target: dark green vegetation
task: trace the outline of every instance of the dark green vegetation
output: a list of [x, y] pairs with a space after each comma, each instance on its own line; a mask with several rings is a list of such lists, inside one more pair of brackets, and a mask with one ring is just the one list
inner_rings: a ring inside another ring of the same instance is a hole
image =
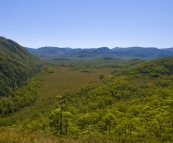
[[[31, 54], [24, 48], [20, 46], [20, 45], [13, 41], [2, 37], [0, 37], [0, 116], [12, 113], [30, 104], [35, 101], [36, 97], [37, 89], [40, 85], [38, 84], [40, 79], [41, 78], [30, 79], [39, 72], [42, 65], [42, 61]], [[23, 85], [27, 84], [28, 81], [29, 83], [27, 87], [23, 87]], [[15, 91], [19, 88], [21, 88], [17, 91]]]
[[[154, 143], [173, 142], [173, 57], [169, 57], [145, 61], [138, 59], [123, 60], [118, 58], [108, 56], [86, 59], [67, 59], [55, 57], [48, 59], [38, 73], [40, 64], [38, 59], [29, 54], [31, 57], [30, 67], [27, 67], [28, 79], [20, 79], [21, 83], [14, 88], [7, 84], [6, 87], [12, 88], [10, 93], [4, 90], [4, 94], [0, 100], [0, 142], [11, 142], [15, 143], [19, 142], [34, 143], [42, 142], [87, 143], [117, 143], [121, 142], [124, 143], [129, 142]], [[24, 57], [20, 56], [19, 51], [15, 58], [22, 63], [23, 59], [26, 62]], [[14, 69], [21, 68], [20, 64], [15, 68], [11, 68], [10, 73], [16, 73]], [[15, 52], [7, 52], [6, 57], [11, 54], [11, 58]], [[10, 41], [6, 46], [11, 48]], [[102, 48], [103, 54], [107, 48]], [[31, 67], [34, 67], [32, 72], [29, 71]], [[9, 40], [3, 38], [1, 39], [8, 42]], [[9, 64], [14, 63], [10, 59]], [[120, 51], [123, 49], [116, 49]]]
[[40, 68], [40, 60], [31, 54], [25, 49], [15, 42], [11, 40], [1, 37], [0, 38], [0, 86], [0, 97], [3, 97], [8, 96], [12, 94], [13, 90], [17, 89], [17, 88], [22, 86], [27, 80], [38, 72]]
[[173, 48], [167, 48], [161, 49], [149, 47], [146, 48], [142, 47], [135, 47], [121, 48], [117, 47], [112, 49], [110, 49], [106, 47], [97, 48], [83, 49], [78, 48], [76, 49], [67, 48], [49, 47], [42, 47], [37, 49], [27, 48], [28, 52], [29, 51], [33, 54], [41, 58], [49, 58], [56, 57], [65, 59], [74, 58], [92, 58], [96, 57], [105, 56], [123, 58], [127, 59], [128, 58], [133, 58], [150, 59], [164, 57], [169, 56], [173, 56]]
[[[30, 105], [35, 101], [38, 96], [37, 89], [42, 85], [43, 77], [44, 76], [46, 72], [45, 69], [40, 73], [31, 78], [27, 84], [25, 85], [24, 85], [18, 89], [17, 89], [14, 91], [13, 91], [12, 95], [8, 97], [4, 97], [0, 98], [0, 116], [2, 117], [6, 115], [8, 115], [17, 111], [26, 106]], [[1, 122], [0, 125], [2, 124], [3, 126], [4, 122]]]

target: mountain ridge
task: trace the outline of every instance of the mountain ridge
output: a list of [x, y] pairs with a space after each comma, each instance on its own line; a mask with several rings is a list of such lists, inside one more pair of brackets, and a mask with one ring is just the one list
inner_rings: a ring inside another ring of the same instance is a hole
[[67, 58], [87, 58], [103, 56], [107, 56], [121, 58], [133, 58], [148, 59], [159, 58], [169, 56], [173, 56], [173, 48], [165, 48], [161, 49], [154, 47], [140, 47], [134, 46], [136, 47], [129, 47], [125, 48], [117, 47], [110, 49], [108, 47], [92, 48], [84, 48], [86, 49], [78, 48], [74, 49], [70, 48], [49, 47], [42, 47], [37, 49], [27, 48], [26, 49], [31, 53], [41, 58], [48, 58], [52, 57]]

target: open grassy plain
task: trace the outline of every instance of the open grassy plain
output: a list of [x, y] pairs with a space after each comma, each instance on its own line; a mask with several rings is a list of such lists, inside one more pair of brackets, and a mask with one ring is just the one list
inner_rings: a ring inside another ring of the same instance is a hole
[[111, 77], [111, 72], [116, 69], [114, 68], [106, 68], [94, 69], [96, 68], [90, 69], [90, 73], [86, 72], [82, 72], [81, 70], [71, 70], [70, 68], [66, 67], [60, 67], [52, 66], [50, 67], [54, 72], [47, 74], [40, 89], [38, 91], [39, 96], [33, 104], [25, 107], [19, 111], [14, 113], [10, 116], [10, 118], [14, 118], [20, 120], [30, 119], [38, 114], [43, 113], [49, 113], [54, 108], [57, 102], [56, 96], [62, 94], [66, 92], [73, 91], [74, 91], [84, 86], [86, 86], [92, 84], [98, 84], [102, 82], [99, 78], [101, 74], [105, 76], [107, 78]]

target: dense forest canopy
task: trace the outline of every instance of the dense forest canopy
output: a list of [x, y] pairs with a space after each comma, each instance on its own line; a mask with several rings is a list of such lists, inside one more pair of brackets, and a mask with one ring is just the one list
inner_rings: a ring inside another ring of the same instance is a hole
[[41, 63], [41, 61], [36, 57], [31, 54], [24, 48], [15, 42], [11, 40], [7, 39], [3, 37], [0, 37], [0, 86], [0, 95], [1, 97], [6, 96], [10, 96], [14, 89], [15, 89], [19, 87], [24, 84], [27, 80], [39, 71]]
[[53, 132], [58, 135], [72, 135], [93, 137], [98, 139], [107, 137], [116, 142], [169, 142], [173, 141], [172, 134], [173, 136], [173, 116], [172, 112], [173, 102], [173, 82], [172, 84], [173, 76], [173, 57], [166, 57], [168, 58], [157, 59], [141, 63], [126, 70], [113, 72], [114, 77], [111, 79], [98, 86], [89, 86], [81, 89], [75, 92], [70, 92], [62, 95], [58, 95], [58, 103], [57, 107], [50, 115], [51, 122], [50, 123]]

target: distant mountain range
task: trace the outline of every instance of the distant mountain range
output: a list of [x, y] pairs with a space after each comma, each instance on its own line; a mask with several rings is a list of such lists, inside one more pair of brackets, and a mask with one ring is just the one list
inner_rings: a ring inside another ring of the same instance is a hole
[[26, 48], [29, 52], [41, 58], [64, 58], [87, 58], [105, 56], [121, 58], [133, 58], [150, 59], [164, 57], [169, 56], [173, 56], [173, 48], [165, 48], [161, 49], [150, 47], [128, 47], [126, 48], [116, 47], [112, 49], [107, 48], [109, 47], [91, 48], [87, 49], [75, 48], [76, 49], [68, 48], [50, 47], [42, 47], [37, 49], [31, 48]]

